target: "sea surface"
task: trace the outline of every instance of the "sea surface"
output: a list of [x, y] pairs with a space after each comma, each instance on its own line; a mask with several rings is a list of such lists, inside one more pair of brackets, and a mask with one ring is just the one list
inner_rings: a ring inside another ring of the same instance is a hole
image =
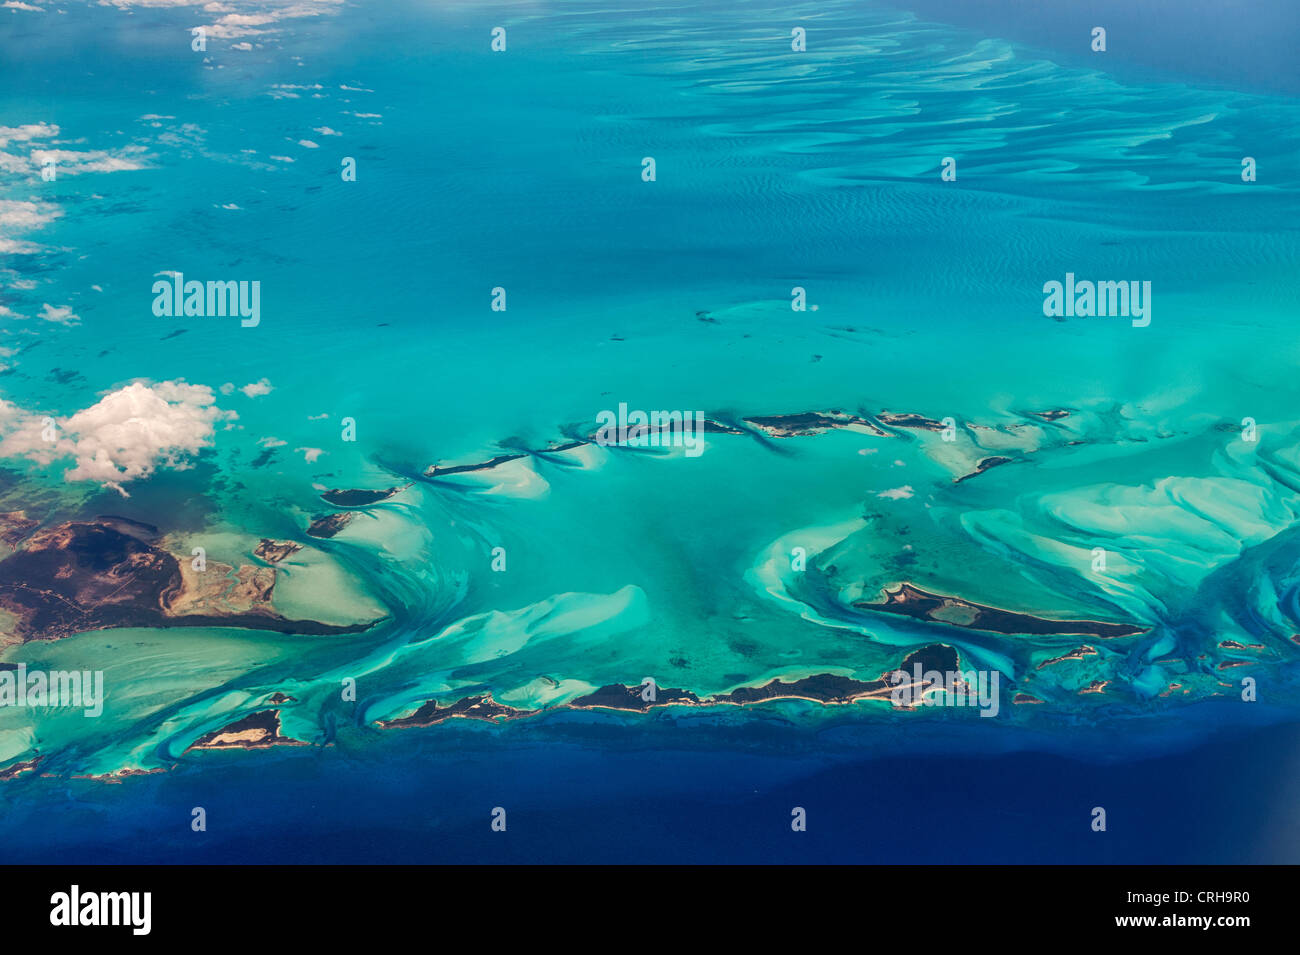
[[[5, 611], [0, 663], [104, 673], [105, 711], [0, 706], [0, 770], [40, 760], [0, 783], [0, 859], [16, 862], [585, 862], [1297, 862], [1300, 738], [1300, 282], [1300, 107], [1293, 65], [1300, 15], [1287, 3], [1262, 4], [1238, 24], [1195, 10], [1108, 19], [1107, 52], [1092, 51], [1089, 16], [934, 2], [417, 2], [31, 3], [0, 6], [0, 509], [48, 528], [110, 514], [154, 526], [169, 553], [252, 567], [262, 538], [302, 545], [275, 567], [274, 609], [289, 619], [373, 625], [345, 636], [208, 627], [117, 628], [25, 641]], [[919, 649], [941, 645], [1002, 686], [999, 710], [797, 700], [620, 711], [568, 707], [609, 684], [683, 689], [700, 699], [826, 675], [869, 683]], [[739, 433], [707, 433], [702, 452], [592, 444], [599, 414], [620, 408], [699, 413]], [[260, 318], [155, 315], [154, 283], [171, 277], [260, 282]], [[1147, 319], [1044, 314], [1044, 284], [1077, 280], [1150, 283]], [[197, 752], [201, 738], [272, 707], [291, 745]], [[1126, 624], [1129, 636], [981, 630], [970, 604], [1043, 620]], [[523, 716], [384, 729], [420, 707], [487, 695]], [[904, 583], [961, 601], [930, 620], [879, 611], [883, 593]], [[874, 423], [785, 437], [750, 418], [834, 411]], [[393, 488], [390, 499], [351, 509], [329, 505], [326, 490]], [[351, 523], [329, 539], [306, 534], [314, 518], [349, 510]], [[428, 470], [508, 455], [506, 464], [440, 476]], [[40, 443], [46, 417], [68, 440]]]

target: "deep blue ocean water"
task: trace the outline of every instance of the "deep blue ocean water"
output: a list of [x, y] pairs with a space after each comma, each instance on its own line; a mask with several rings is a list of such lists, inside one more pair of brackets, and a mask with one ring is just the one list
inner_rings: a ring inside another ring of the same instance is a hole
[[[1097, 762], [1035, 752], [927, 755], [900, 753], [876, 759], [824, 762], [811, 754], [783, 756], [734, 750], [676, 750], [651, 737], [641, 750], [595, 732], [583, 746], [535, 739], [522, 743], [480, 732], [473, 743], [433, 746], [403, 738], [364, 752], [259, 753], [253, 759], [222, 754], [164, 777], [131, 779], [121, 786], [89, 782], [40, 785], [20, 797], [40, 796], [41, 810], [10, 808], [3, 819], [6, 861], [58, 863], [367, 863], [594, 862], [635, 864], [802, 863], [1276, 864], [1293, 862], [1300, 848], [1300, 827], [1290, 810], [1300, 793], [1296, 767], [1300, 728], [1292, 724], [1223, 735], [1189, 750], [1135, 760]], [[1108, 809], [1107, 832], [1091, 831], [1091, 809], [1099, 803]], [[207, 809], [208, 832], [189, 831], [191, 806]], [[808, 829], [797, 834], [790, 829], [791, 808], [807, 809]], [[491, 831], [491, 812], [506, 808], [506, 832]]]

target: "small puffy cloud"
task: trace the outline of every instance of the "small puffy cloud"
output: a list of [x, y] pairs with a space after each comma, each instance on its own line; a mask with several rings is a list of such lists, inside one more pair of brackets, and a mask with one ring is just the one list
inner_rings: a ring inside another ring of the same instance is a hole
[[298, 145], [310, 149], [315, 149], [320, 148], [318, 143], [316, 143], [310, 140], [303, 139], [298, 141]]
[[20, 141], [29, 141], [35, 139], [48, 139], [59, 135], [61, 129], [56, 125], [43, 123], [27, 124], [15, 127], [0, 126], [0, 148], [6, 148], [11, 142]]
[[42, 227], [62, 214], [58, 207], [46, 203], [18, 200], [0, 200], [0, 227], [9, 230], [28, 230]]
[[273, 436], [269, 436], [261, 438], [257, 442], [258, 445], [266, 449], [270, 449], [280, 447], [287, 445], [286, 441], [277, 438]]
[[277, 15], [269, 13], [249, 14], [229, 13], [218, 19], [212, 24], [205, 27], [207, 34], [213, 38], [234, 39], [256, 35], [264, 31], [259, 28], [273, 23], [278, 19]]
[[6, 238], [0, 235], [0, 253], [4, 254], [25, 255], [35, 254], [41, 251], [41, 247], [34, 243], [21, 240], [17, 240]]
[[325, 452], [320, 448], [300, 447], [295, 449], [296, 453], [300, 452], [304, 454], [304, 458], [307, 463], [314, 463]]
[[342, 136], [342, 133], [327, 126], [323, 126], [321, 127], [316, 127], [311, 131], [323, 136]]
[[[28, 255], [39, 253], [43, 249], [39, 244], [24, 240], [7, 237], [4, 233], [29, 231], [41, 228], [63, 214], [57, 206], [46, 203], [18, 200], [0, 200], [0, 253]], [[21, 287], [18, 282], [13, 282], [14, 287]]]
[[61, 131], [59, 126], [42, 122], [11, 126], [0, 126], [0, 149], [27, 149], [29, 154], [25, 156], [18, 152], [0, 152], [0, 170], [16, 174], [36, 174], [49, 163], [53, 163], [60, 177], [91, 172], [113, 172], [148, 168], [148, 155], [145, 146], [131, 145], [111, 150], [79, 150], [40, 147], [39, 142], [57, 138]]
[[914, 489], [908, 484], [898, 488], [890, 489], [880, 492], [877, 497], [893, 500], [899, 500], [913, 497], [914, 493]]
[[264, 377], [257, 382], [248, 384], [239, 389], [244, 395], [250, 398], [260, 397], [270, 393], [273, 389], [268, 379]]
[[38, 167], [43, 167], [50, 161], [54, 162], [59, 176], [75, 175], [98, 172], [103, 173], [140, 170], [149, 168], [147, 152], [142, 146], [128, 146], [115, 150], [96, 150], [34, 149], [31, 153], [31, 160]]
[[72, 326], [80, 323], [80, 317], [73, 312], [71, 306], [54, 306], [44, 303], [38, 316], [43, 320], [67, 326]]

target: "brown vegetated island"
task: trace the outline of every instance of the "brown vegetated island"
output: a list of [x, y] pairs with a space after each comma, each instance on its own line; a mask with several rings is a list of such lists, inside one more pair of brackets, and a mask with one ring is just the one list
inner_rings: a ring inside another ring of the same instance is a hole
[[113, 628], [231, 627], [299, 634], [339, 634], [366, 631], [373, 623], [342, 625], [284, 618], [272, 608], [271, 597], [276, 577], [275, 568], [249, 565], [236, 568], [210, 560], [202, 573], [153, 542], [154, 528], [120, 518], [100, 518], [90, 521], [72, 521], [32, 534], [17, 551], [0, 561], [0, 607], [14, 615], [13, 637], [19, 642], [57, 639], [82, 632]]
[[892, 589], [882, 591], [883, 601], [855, 601], [853, 606], [866, 610], [909, 617], [919, 620], [1002, 634], [1052, 635], [1086, 635], [1107, 638], [1121, 637], [1145, 632], [1147, 628], [1129, 624], [1084, 620], [1056, 620], [985, 606], [957, 597], [931, 593], [905, 582]]

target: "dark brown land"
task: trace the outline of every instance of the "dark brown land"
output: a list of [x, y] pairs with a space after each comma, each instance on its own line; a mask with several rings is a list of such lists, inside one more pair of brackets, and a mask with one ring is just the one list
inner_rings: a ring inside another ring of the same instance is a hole
[[954, 483], [961, 483], [974, 477], [994, 467], [1008, 463], [1014, 459], [1004, 456], [992, 456], [983, 459], [978, 462], [974, 470], [966, 474], [960, 476], [954, 479]]
[[455, 474], [488, 470], [503, 464], [526, 457], [524, 452], [498, 455], [482, 463], [451, 466], [431, 466], [425, 472], [425, 477], [434, 478]]
[[780, 415], [748, 417], [743, 420], [770, 437], [782, 438], [817, 435], [832, 429], [855, 427], [863, 428], [877, 435], [886, 437], [890, 434], [863, 417], [835, 411], [825, 412], [809, 412]]
[[943, 431], [945, 427], [942, 422], [914, 413], [900, 413], [882, 412], [875, 417], [882, 423], [895, 428], [926, 430], [937, 432]]
[[340, 634], [367, 630], [371, 624], [337, 626], [309, 620], [293, 620], [282, 617], [270, 607], [275, 578], [274, 568], [248, 566], [237, 569], [212, 561], [201, 574], [149, 539], [154, 529], [115, 517], [86, 522], [69, 522], [34, 534], [19, 550], [0, 561], [0, 606], [17, 617], [12, 634], [20, 641], [57, 639], [82, 632], [112, 628], [232, 627], [302, 634]]
[[38, 526], [38, 522], [27, 518], [25, 512], [19, 511], [0, 512], [0, 541], [12, 548], [16, 548], [18, 544], [28, 536]]
[[1094, 655], [1098, 652], [1093, 647], [1085, 645], [1077, 648], [1065, 654], [1045, 661], [1039, 664], [1036, 669], [1041, 670], [1048, 666], [1071, 660], [1080, 660], [1089, 655]]
[[254, 555], [268, 563], [277, 563], [289, 556], [302, 550], [302, 545], [291, 541], [280, 541], [263, 538], [254, 550]]
[[[955, 648], [936, 643], [908, 654], [897, 667], [885, 672], [878, 680], [862, 681], [831, 674], [822, 674], [786, 682], [775, 679], [760, 687], [742, 687], [725, 694], [702, 699], [691, 691], [677, 688], [657, 688], [654, 701], [642, 700], [643, 685], [610, 684], [553, 709], [604, 709], [644, 713], [654, 708], [677, 706], [704, 707], [725, 704], [744, 706], [782, 699], [801, 699], [830, 705], [850, 703], [860, 699], [889, 699], [896, 686], [887, 679], [896, 670], [902, 670], [908, 678], [898, 686], [915, 685], [915, 665], [920, 664], [922, 671], [951, 671], [959, 668], [960, 660]], [[546, 710], [520, 710], [497, 703], [487, 694], [463, 698], [443, 708], [431, 699], [408, 717], [377, 722], [383, 728], [430, 726], [455, 717], [480, 719], [494, 722], [536, 715]]]
[[490, 695], [481, 695], [461, 699], [446, 707], [440, 707], [433, 699], [427, 702], [409, 716], [397, 719], [377, 722], [381, 728], [398, 728], [431, 726], [453, 718], [462, 718], [495, 721], [529, 715], [535, 711], [520, 710], [495, 702]]
[[332, 505], [347, 507], [358, 507], [365, 506], [389, 499], [405, 488], [399, 487], [391, 487], [383, 490], [350, 489], [340, 490], [327, 490], [320, 495], [323, 500]]
[[884, 602], [858, 601], [853, 605], [861, 609], [910, 617], [919, 620], [1002, 634], [1063, 635], [1087, 635], [1108, 638], [1120, 637], [1145, 632], [1146, 628], [1125, 624], [1083, 620], [1054, 620], [981, 605], [956, 597], [929, 593], [907, 583], [901, 583], [896, 590], [883, 590]]
[[251, 714], [220, 729], [200, 737], [185, 751], [220, 749], [259, 749], [279, 745], [304, 746], [308, 743], [281, 735], [280, 711], [272, 709]]
[[346, 511], [332, 514], [314, 517], [306, 532], [311, 536], [324, 539], [332, 538], [344, 529], [352, 520], [355, 514]]
[[629, 686], [618, 684], [611, 684], [602, 687], [589, 695], [572, 700], [566, 706], [577, 709], [602, 708], [630, 711], [647, 712], [651, 707], [670, 705], [698, 705], [701, 700], [693, 693], [682, 689], [664, 688], [656, 687], [654, 701], [642, 700], [642, 694], [645, 688], [641, 685]]

